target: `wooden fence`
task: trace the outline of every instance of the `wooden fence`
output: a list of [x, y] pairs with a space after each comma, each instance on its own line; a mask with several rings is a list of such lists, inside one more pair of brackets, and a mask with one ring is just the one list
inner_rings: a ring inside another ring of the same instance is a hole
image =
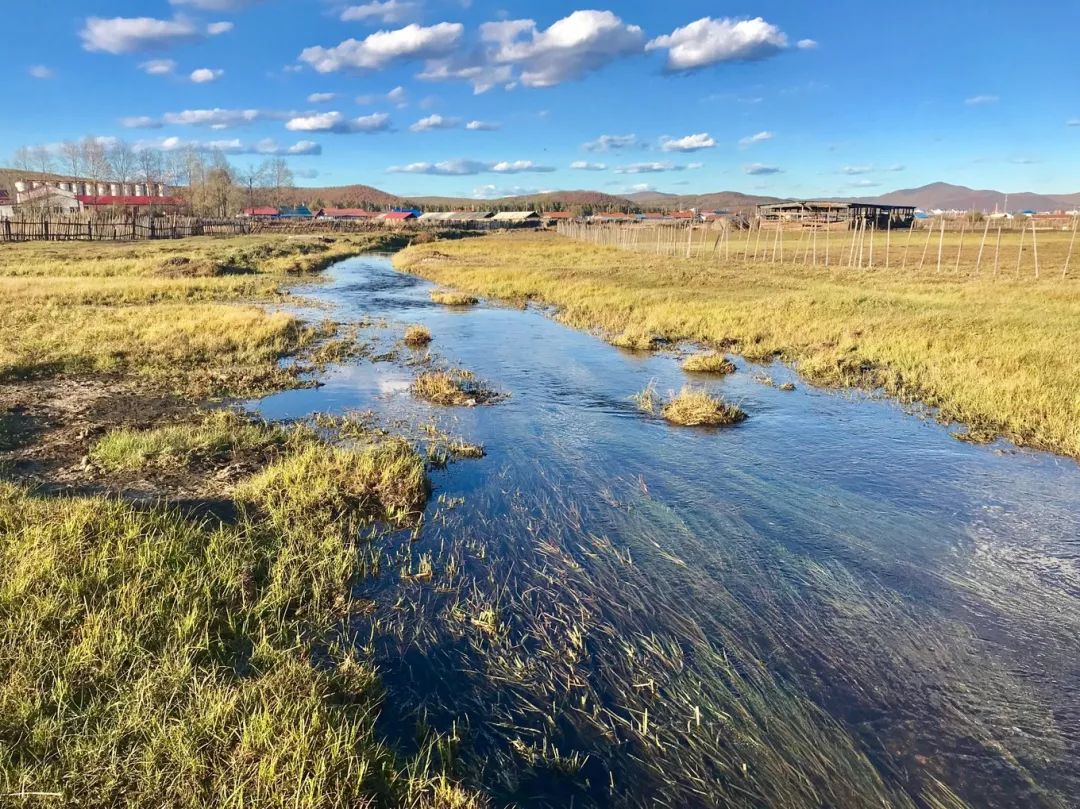
[[250, 222], [236, 219], [215, 219], [180, 216], [159, 216], [97, 213], [10, 218], [0, 219], [0, 242], [47, 241], [132, 241], [154, 239], [169, 239], [193, 236], [218, 235], [239, 235], [251, 232]]
[[557, 233], [568, 238], [636, 252], [689, 258], [697, 257], [727, 264], [759, 265], [764, 264], [830, 268], [902, 270], [977, 275], [1028, 277], [1056, 276], [1069, 277], [1080, 216], [1073, 216], [1065, 227], [1043, 230], [1030, 221], [1027, 227], [1009, 231], [1004, 220], [986, 219], [972, 227], [949, 230], [943, 218], [933, 227], [892, 230], [863, 226], [843, 231], [809, 228], [743, 227], [727, 222], [648, 225], [640, 224], [597, 224], [571, 221], [558, 223]]

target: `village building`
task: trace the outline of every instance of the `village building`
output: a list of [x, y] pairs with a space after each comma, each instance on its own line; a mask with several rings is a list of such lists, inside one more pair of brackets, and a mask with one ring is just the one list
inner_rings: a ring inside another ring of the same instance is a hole
[[766, 204], [757, 206], [757, 214], [761, 223], [768, 226], [846, 229], [864, 226], [881, 230], [911, 228], [915, 213], [915, 207], [867, 203], [832, 201], [793, 201]]
[[530, 223], [539, 224], [540, 220], [540, 215], [535, 210], [529, 210], [525, 211], [507, 211], [497, 212], [492, 218], [493, 221], [503, 223], [525, 224]]
[[241, 215], [246, 218], [251, 218], [264, 220], [277, 218], [280, 214], [279, 208], [268, 206], [262, 206], [260, 207], [250, 207], [244, 209]]
[[406, 222], [416, 220], [418, 216], [412, 211], [391, 211], [379, 215], [377, 219], [386, 223], [393, 224], [402, 224]]
[[371, 220], [377, 218], [377, 213], [372, 211], [360, 208], [322, 208], [315, 213], [315, 219], [324, 219], [338, 221], [358, 221]]
[[14, 211], [14, 201], [7, 189], [0, 188], [0, 218], [12, 218]]

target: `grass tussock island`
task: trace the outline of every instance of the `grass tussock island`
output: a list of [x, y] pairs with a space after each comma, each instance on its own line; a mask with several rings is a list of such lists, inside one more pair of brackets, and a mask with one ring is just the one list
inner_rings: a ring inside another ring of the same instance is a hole
[[472, 306], [478, 304], [478, 298], [472, 295], [454, 291], [438, 290], [434, 290], [430, 293], [430, 297], [433, 302], [438, 304], [453, 307], [459, 307]]
[[662, 417], [670, 423], [686, 426], [721, 426], [730, 425], [747, 419], [746, 413], [737, 406], [726, 402], [722, 399], [711, 395], [705, 390], [685, 386], [662, 405], [660, 412]]
[[431, 343], [433, 338], [431, 332], [427, 327], [420, 325], [414, 325], [407, 328], [403, 338], [406, 345], [413, 347], [422, 347]]
[[[1002, 434], [1018, 443], [1080, 458], [1080, 402], [1076, 380], [1080, 378], [1080, 281], [1045, 272], [1041, 279], [968, 270], [937, 273], [932, 269], [865, 270], [724, 262], [717, 256], [678, 258], [640, 254], [576, 242], [550, 234], [516, 233], [439, 244], [440, 257], [427, 246], [411, 247], [395, 256], [398, 268], [480, 295], [511, 300], [534, 299], [559, 308], [559, 318], [568, 324], [615, 335], [636, 335], [728, 346], [752, 360], [778, 357], [795, 364], [801, 375], [816, 384], [879, 388], [903, 401], [917, 401], [937, 408], [941, 418], [966, 425], [971, 438], [985, 439]], [[1068, 233], [1040, 237], [1043, 255], [1065, 255], [1053, 239], [1068, 241]]]
[[435, 404], [453, 406], [470, 406], [493, 403], [500, 398], [499, 393], [489, 388], [470, 371], [463, 369], [425, 371], [416, 377], [410, 387], [411, 393], [416, 397]]
[[[291, 356], [300, 370], [354, 355], [355, 335], [342, 335], [334, 324], [314, 326], [257, 304], [284, 300], [287, 285], [349, 255], [392, 246], [382, 234], [369, 237], [193, 239], [157, 243], [5, 245], [0, 254], [0, 537], [0, 776], [4, 799], [101, 808], [121, 805], [346, 807], [359, 806], [478, 809], [485, 803], [449, 777], [439, 738], [429, 733], [414, 756], [402, 757], [384, 743], [374, 724], [383, 697], [375, 671], [346, 618], [367, 605], [353, 595], [378, 556], [365, 547], [387, 532], [416, 524], [429, 493], [424, 458], [412, 443], [360, 425], [335, 431], [322, 425], [275, 426], [230, 410], [202, 410], [207, 395], [248, 396], [297, 385], [299, 371], [281, 363]], [[483, 454], [467, 445], [460, 456]]]
[[681, 366], [686, 372], [713, 374], [721, 375], [734, 373], [736, 369], [735, 365], [721, 354], [714, 352], [706, 352], [691, 355], [682, 362]]

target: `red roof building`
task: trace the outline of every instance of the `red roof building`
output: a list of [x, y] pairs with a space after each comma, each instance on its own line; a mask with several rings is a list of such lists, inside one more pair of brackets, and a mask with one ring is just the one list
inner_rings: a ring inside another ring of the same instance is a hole
[[386, 221], [404, 221], [416, 219], [416, 215], [410, 211], [393, 211], [381, 215], [381, 218]]
[[279, 209], [272, 207], [253, 207], [249, 208], [244, 208], [243, 215], [247, 217], [268, 218], [273, 218], [280, 215]]

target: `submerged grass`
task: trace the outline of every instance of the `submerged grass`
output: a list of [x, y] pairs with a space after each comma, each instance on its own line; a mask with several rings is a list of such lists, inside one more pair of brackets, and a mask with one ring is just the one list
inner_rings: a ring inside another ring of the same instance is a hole
[[686, 386], [665, 402], [660, 411], [663, 418], [671, 423], [687, 426], [720, 426], [733, 424], [746, 419], [746, 414], [742, 409], [708, 393], [702, 389]]
[[1074, 349], [1080, 334], [1080, 281], [1047, 273], [1040, 279], [925, 271], [831, 269], [721, 262], [716, 256], [687, 259], [637, 254], [565, 240], [553, 235], [518, 233], [439, 244], [442, 259], [426, 246], [412, 247], [394, 258], [400, 268], [474, 293], [504, 299], [534, 299], [560, 308], [559, 318], [570, 324], [617, 335], [656, 335], [671, 341], [688, 340], [714, 345], [725, 344], [755, 360], [778, 356], [795, 363], [801, 375], [818, 384], [882, 388], [894, 397], [937, 407], [942, 418], [967, 424], [974, 433], [988, 438], [1001, 433], [1018, 443], [1080, 457], [1080, 401], [1075, 380], [1080, 378], [1080, 355]]
[[428, 345], [433, 339], [430, 331], [427, 327], [420, 325], [414, 325], [407, 328], [403, 339], [406, 345], [413, 347], [422, 347]]

